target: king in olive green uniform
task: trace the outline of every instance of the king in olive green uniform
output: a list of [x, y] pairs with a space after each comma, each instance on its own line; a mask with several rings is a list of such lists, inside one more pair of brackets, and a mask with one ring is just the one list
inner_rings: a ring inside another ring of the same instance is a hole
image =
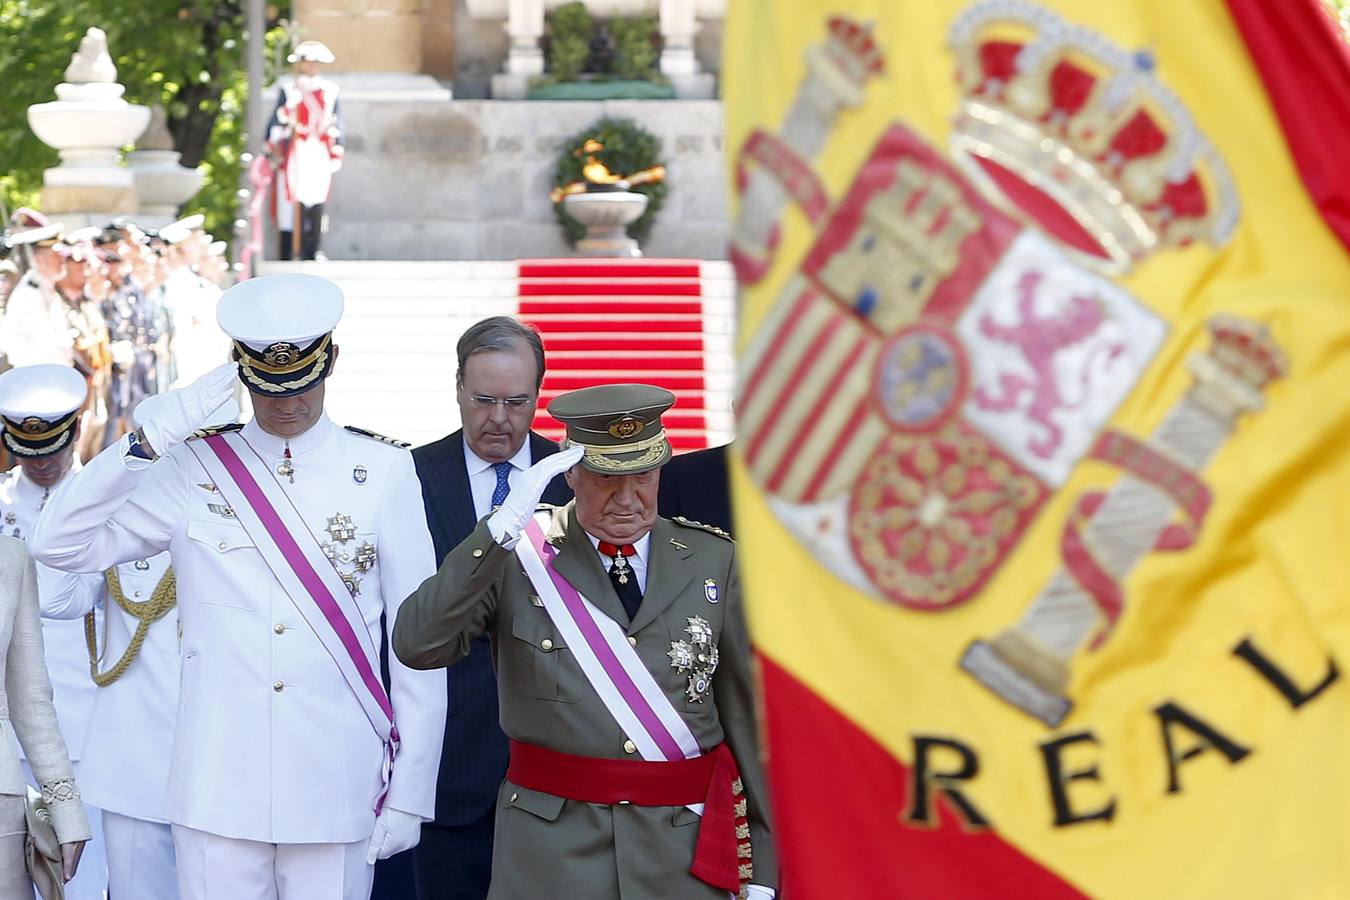
[[[654, 516], [659, 469], [672, 455], [660, 418], [675, 398], [663, 389], [645, 385], [611, 385], [563, 394], [548, 409], [568, 427], [566, 449], [523, 472], [508, 496], [403, 605], [392, 638], [397, 656], [413, 669], [448, 666], [467, 655], [473, 639], [487, 632], [492, 638], [503, 728], [513, 743], [512, 766], [499, 796], [490, 898], [513, 900], [540, 896], [725, 900], [728, 892], [691, 873], [702, 824], [696, 798], [679, 797], [680, 805], [656, 805], [634, 784], [634, 799], [609, 803], [581, 801], [584, 772], [619, 768], [619, 785], [634, 768], [696, 764], [728, 750], [739, 768], [733, 871], [745, 897], [770, 900], [776, 892], [777, 866], [757, 741], [749, 655], [732, 539], [718, 529]], [[529, 520], [533, 517], [554, 555], [551, 568], [593, 605], [597, 616], [612, 618], [698, 744], [692, 760], [641, 762], [642, 750], [622, 728], [584, 671], [564, 631], [553, 619], [515, 551]], [[551, 478], [565, 470], [576, 500], [538, 516], [538, 498]], [[534, 761], [534, 774], [563, 785], [548, 793], [518, 784], [526, 755]]]

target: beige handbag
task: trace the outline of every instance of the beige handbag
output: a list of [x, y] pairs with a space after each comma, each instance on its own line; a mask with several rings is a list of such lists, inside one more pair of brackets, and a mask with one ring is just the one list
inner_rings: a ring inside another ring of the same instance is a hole
[[25, 861], [30, 877], [42, 900], [64, 900], [65, 896], [61, 848], [50, 813], [39, 792], [30, 786], [28, 790], [25, 808], [27, 829], [27, 838], [25, 848]]

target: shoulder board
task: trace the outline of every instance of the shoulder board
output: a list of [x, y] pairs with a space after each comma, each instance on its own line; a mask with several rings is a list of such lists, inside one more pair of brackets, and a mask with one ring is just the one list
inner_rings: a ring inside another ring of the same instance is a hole
[[412, 444], [397, 440], [368, 430], [353, 426], [348, 425], [343, 427], [349, 432], [394, 446], [404, 449], [410, 449]]
[[239, 430], [243, 427], [243, 423], [232, 423], [224, 425], [214, 426], [196, 430], [189, 438], [189, 440], [203, 438], [218, 434], [227, 433]]
[[687, 519], [682, 516], [674, 516], [672, 521], [679, 525], [689, 528], [698, 529], [718, 536], [729, 541], [734, 541], [732, 535], [717, 526], [702, 523]]

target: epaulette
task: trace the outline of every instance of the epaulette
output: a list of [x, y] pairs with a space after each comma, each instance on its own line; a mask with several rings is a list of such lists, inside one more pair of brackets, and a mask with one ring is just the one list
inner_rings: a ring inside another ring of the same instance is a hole
[[671, 520], [682, 526], [702, 530], [710, 533], [729, 541], [734, 541], [732, 535], [717, 526], [702, 523], [687, 519], [682, 516], [675, 516]]
[[212, 426], [196, 430], [187, 440], [209, 437], [214, 435], [236, 431], [244, 427], [242, 423], [231, 423], [231, 424]]
[[397, 440], [368, 430], [353, 426], [349, 425], [343, 427], [346, 431], [404, 449], [410, 449], [412, 445], [407, 442]]

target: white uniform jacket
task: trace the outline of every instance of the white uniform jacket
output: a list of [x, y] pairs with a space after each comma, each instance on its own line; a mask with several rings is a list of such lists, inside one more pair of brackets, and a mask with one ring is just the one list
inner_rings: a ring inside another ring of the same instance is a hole
[[[81, 794], [92, 806], [133, 818], [161, 823], [168, 822], [167, 787], [179, 695], [180, 660], [177, 607], [150, 625], [136, 659], [116, 681], [96, 689], [79, 775]], [[103, 614], [98, 636], [101, 672], [108, 672], [123, 658], [140, 622], [108, 595], [106, 581], [99, 580], [104, 585], [98, 596]], [[134, 605], [149, 602], [169, 566], [169, 554], [164, 553], [148, 558], [116, 567], [122, 593]], [[95, 596], [89, 591], [70, 591], [41, 597], [42, 615], [48, 619], [70, 619], [84, 628], [83, 616], [95, 608]], [[92, 685], [86, 648], [84, 678]]]
[[74, 358], [74, 340], [67, 317], [67, 305], [53, 284], [30, 268], [12, 290], [4, 306], [4, 314], [0, 318], [0, 346], [12, 367], [43, 363], [70, 365]]
[[[152, 463], [129, 456], [125, 438], [96, 457], [70, 484], [53, 496], [32, 545], [39, 559], [65, 569], [90, 573], [169, 550], [177, 574], [183, 662], [180, 705], [169, 780], [169, 821], [225, 837], [273, 843], [350, 843], [372, 834], [384, 748], [332, 658], [303, 619], [296, 604], [313, 601], [287, 596], [187, 445]], [[309, 431], [289, 441], [295, 482], [279, 476], [280, 485], [317, 540], [329, 544], [338, 569], [361, 580], [356, 599], [376, 648], [384, 615], [391, 633], [399, 605], [436, 567], [418, 479], [408, 450], [343, 430], [324, 416]], [[393, 706], [402, 744], [386, 804], [431, 820], [445, 715], [446, 689], [443, 674], [410, 671], [390, 655]], [[251, 422], [238, 433], [275, 469], [283, 459], [286, 443]], [[368, 543], [376, 550], [365, 571], [355, 575], [357, 549]], [[350, 517], [355, 537], [347, 537], [341, 517]]]
[[[45, 658], [61, 731], [72, 761], [80, 761], [97, 689], [90, 677], [83, 623], [75, 621], [60, 621], [44, 618], [41, 623]], [[17, 466], [0, 476], [0, 533], [23, 540], [31, 537], [40, 513], [45, 513], [43, 499], [55, 494], [57, 488], [45, 489], [26, 478], [21, 467]], [[68, 574], [40, 564], [36, 566], [40, 602], [50, 598], [62, 598], [61, 603], [74, 603], [92, 609], [102, 592], [102, 578], [97, 575]], [[80, 465], [77, 461], [61, 483], [71, 480]]]

